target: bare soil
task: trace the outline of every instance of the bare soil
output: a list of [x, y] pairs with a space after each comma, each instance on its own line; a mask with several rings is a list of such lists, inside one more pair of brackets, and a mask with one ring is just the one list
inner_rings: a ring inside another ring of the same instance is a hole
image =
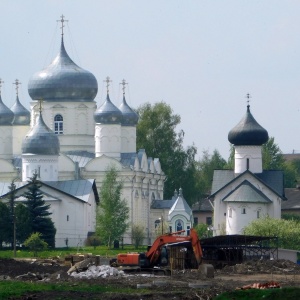
[[[91, 292], [74, 292], [70, 291], [66, 292], [54, 291], [47, 292], [25, 293], [20, 297], [12, 297], [11, 300], [28, 300], [41, 299], [45, 300], [64, 299], [70, 299], [74, 300], [86, 298], [91, 299], [128, 300], [142, 300], [178, 299], [182, 300], [203, 299], [207, 300], [212, 299], [217, 295], [226, 291], [230, 291], [248, 284], [259, 283], [264, 283], [272, 281], [278, 282], [281, 287], [294, 286], [300, 286], [300, 266], [284, 260], [272, 261], [251, 261], [247, 263], [229, 267], [229, 266], [215, 272], [215, 277], [210, 279], [204, 278], [199, 272], [192, 270], [183, 270], [175, 272], [170, 276], [159, 276], [151, 274], [146, 277], [141, 274], [130, 274], [130, 276], [101, 278], [85, 280], [73, 278], [67, 274], [69, 267], [65, 266], [58, 261], [54, 260], [32, 261], [22, 261], [10, 259], [4, 259], [0, 261], [0, 280], [13, 280], [38, 281], [48, 283], [66, 283], [72, 286], [77, 285], [81, 282], [87, 282], [91, 285], [98, 285], [110, 287], [117, 289], [115, 293], [96, 294]], [[130, 295], [117, 293], [119, 288], [130, 288], [134, 289], [134, 293]], [[148, 294], [141, 294], [140, 288], [147, 284]]]

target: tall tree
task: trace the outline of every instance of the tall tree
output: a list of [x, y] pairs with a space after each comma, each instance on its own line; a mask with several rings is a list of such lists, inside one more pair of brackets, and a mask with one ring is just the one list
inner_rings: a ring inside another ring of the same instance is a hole
[[22, 243], [31, 235], [30, 216], [29, 212], [27, 208], [24, 204], [20, 203], [18, 203], [15, 208], [16, 224], [16, 229], [17, 227], [16, 233], [18, 243]]
[[196, 182], [196, 167], [195, 156], [197, 153], [197, 149], [194, 145], [188, 146], [186, 150], [183, 147], [184, 130], [176, 131], [177, 127], [180, 123], [181, 119], [179, 115], [174, 114], [170, 106], [164, 102], [159, 102], [153, 105], [147, 103], [139, 107], [138, 111], [140, 118], [137, 127], [137, 147], [145, 149], [149, 157], [155, 157], [159, 158], [163, 170], [167, 176], [167, 180], [165, 183], [164, 198], [171, 198], [175, 189], [182, 188], [186, 199], [189, 203], [194, 201], [197, 195]]
[[16, 257], [16, 225], [15, 206], [16, 190], [16, 186], [13, 179], [13, 182], [12, 180], [11, 184], [9, 187], [10, 192], [9, 195], [9, 205], [10, 209], [11, 225], [11, 242], [12, 248], [14, 251], [14, 257]]
[[117, 171], [114, 167], [110, 167], [107, 171], [102, 184], [100, 192], [100, 203], [97, 211], [96, 222], [96, 232], [100, 237], [103, 242], [107, 244], [108, 248], [111, 248], [113, 241], [121, 238], [128, 228], [129, 210], [125, 199], [121, 199], [121, 191], [123, 186], [122, 182], [118, 181], [118, 175]]
[[220, 169], [224, 169], [225, 165], [226, 167], [226, 162], [222, 157], [216, 148], [211, 156], [207, 150], [203, 151], [203, 155], [201, 159], [199, 161], [197, 165], [198, 165], [198, 187], [199, 195], [198, 195], [200, 199], [205, 197], [210, 194], [212, 183], [214, 170]]
[[2, 248], [2, 243], [5, 242], [11, 242], [11, 224], [10, 211], [8, 206], [2, 202], [0, 202], [0, 248]]
[[262, 149], [263, 169], [266, 170], [281, 170], [283, 169], [284, 159], [282, 153], [282, 152], [279, 147], [275, 142], [275, 141], [274, 137], [270, 137], [267, 143], [264, 144]]
[[45, 241], [51, 247], [55, 247], [54, 240], [55, 235], [56, 231], [54, 224], [50, 218], [51, 212], [49, 212], [50, 204], [46, 204], [43, 198], [43, 194], [40, 190], [41, 185], [37, 178], [37, 173], [35, 173], [28, 182], [29, 183], [27, 191], [23, 195], [27, 200], [25, 203], [28, 209], [30, 218], [29, 223], [31, 229], [31, 233], [35, 233], [37, 232], [41, 233], [42, 237]]

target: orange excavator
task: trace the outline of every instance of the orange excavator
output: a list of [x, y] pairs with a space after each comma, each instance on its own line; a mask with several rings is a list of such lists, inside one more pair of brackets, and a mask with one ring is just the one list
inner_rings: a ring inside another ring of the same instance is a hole
[[[183, 268], [198, 268], [202, 261], [203, 254], [199, 238], [195, 230], [191, 228], [189, 236], [180, 235], [184, 232], [184, 230], [172, 233], [165, 234], [158, 237], [146, 253], [120, 253], [112, 263], [112, 265], [132, 268], [144, 270], [153, 270], [156, 268], [161, 268], [170, 269], [171, 264], [174, 260], [177, 252], [183, 262]], [[171, 248], [174, 250], [176, 247], [176, 251], [172, 251]]]

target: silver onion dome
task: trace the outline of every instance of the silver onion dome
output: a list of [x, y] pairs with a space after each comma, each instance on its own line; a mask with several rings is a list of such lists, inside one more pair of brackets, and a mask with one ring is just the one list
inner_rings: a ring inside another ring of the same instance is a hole
[[22, 145], [22, 153], [25, 154], [48, 155], [58, 155], [60, 151], [60, 145], [58, 136], [46, 125], [42, 117], [41, 112], [35, 124], [28, 133], [23, 140]]
[[4, 104], [1, 97], [1, 92], [0, 95], [0, 125], [11, 125], [13, 121], [14, 117], [14, 113]]
[[122, 112], [112, 103], [110, 99], [109, 94], [107, 94], [107, 97], [105, 102], [95, 111], [94, 115], [94, 119], [96, 123], [101, 124], [121, 124], [122, 120]]
[[28, 90], [30, 97], [34, 100], [55, 101], [59, 102], [80, 101], [93, 101], [97, 94], [98, 88], [98, 84], [94, 75], [88, 71], [84, 70], [74, 63], [67, 53], [64, 46], [63, 38], [62, 37], [60, 51], [56, 57], [50, 65], [41, 71], [34, 74], [31, 78], [28, 85]]
[[29, 125], [30, 123], [30, 113], [20, 102], [18, 95], [16, 97], [16, 101], [12, 107], [11, 106], [11, 111], [12, 111], [14, 115], [14, 119], [13, 120], [12, 125]]
[[123, 96], [123, 100], [120, 106], [119, 105], [119, 110], [121, 111], [123, 116], [122, 119], [122, 123], [120, 123], [124, 126], [133, 126], [137, 124], [138, 122], [139, 117], [137, 113], [132, 109], [130, 107], [127, 103], [125, 97], [126, 96]]
[[269, 138], [268, 133], [261, 125], [257, 123], [250, 111], [250, 105], [247, 106], [247, 111], [245, 115], [239, 123], [229, 132], [228, 137], [229, 142], [237, 146], [248, 145], [262, 145], [267, 142]]

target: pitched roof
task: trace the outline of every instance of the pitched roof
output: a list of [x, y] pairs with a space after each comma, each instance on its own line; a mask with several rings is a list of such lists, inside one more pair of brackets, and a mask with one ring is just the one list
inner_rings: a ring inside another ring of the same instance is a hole
[[236, 175], [233, 170], [215, 170], [213, 178], [212, 190], [210, 198], [214, 196], [218, 192], [227, 186], [235, 181], [242, 176], [247, 173], [249, 174], [261, 182], [275, 193], [285, 201], [284, 185], [282, 184], [284, 183], [283, 176], [284, 176], [283, 171], [277, 170], [266, 170], [261, 173], [257, 173], [255, 174], [247, 170], [243, 173]]
[[300, 189], [298, 188], [286, 188], [285, 190], [287, 201], [282, 202], [281, 209], [284, 210], [300, 210]]
[[179, 192], [179, 194], [175, 202], [171, 208], [169, 212], [169, 216], [173, 211], [183, 211], [187, 213], [187, 214], [191, 214], [192, 212], [191, 208], [190, 207], [184, 198], [182, 193], [182, 189], [180, 187]]
[[[61, 192], [76, 198], [84, 202], [88, 202], [89, 196], [93, 191], [95, 195], [96, 202], [99, 202], [99, 199], [95, 181], [94, 179], [89, 179], [87, 180], [77, 180], [59, 181], [45, 182], [39, 181], [43, 185], [48, 186]], [[9, 187], [12, 183], [4, 182], [0, 182], [0, 198], [5, 197], [10, 193]], [[31, 183], [25, 182], [15, 182], [16, 190], [18, 190], [30, 184]]]
[[198, 203], [193, 204], [192, 208], [193, 212], [212, 212], [213, 209], [211, 204], [211, 200], [208, 198], [204, 198], [197, 202]]
[[169, 200], [153, 200], [151, 203], [151, 204], [150, 208], [153, 209], [170, 209], [173, 205], [175, 201], [176, 200], [173, 199]]
[[269, 199], [259, 190], [252, 184], [247, 180], [244, 180], [241, 184], [237, 186], [234, 190], [227, 194], [222, 200], [226, 202], [232, 202], [263, 203], [268, 203], [272, 201]]

